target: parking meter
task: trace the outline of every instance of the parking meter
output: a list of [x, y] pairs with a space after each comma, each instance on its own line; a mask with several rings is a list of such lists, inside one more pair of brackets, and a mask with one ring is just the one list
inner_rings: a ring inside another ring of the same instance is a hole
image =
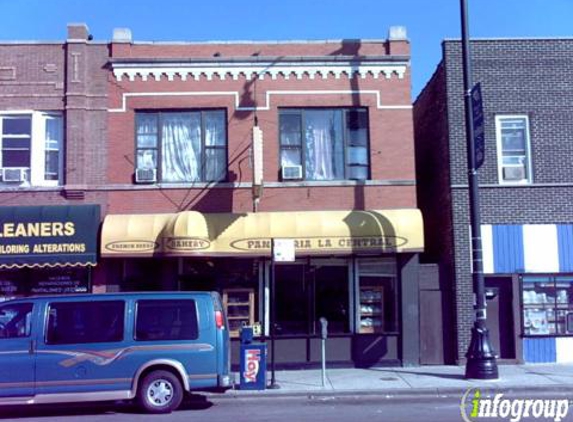
[[322, 339], [326, 339], [328, 335], [328, 322], [325, 317], [321, 317], [319, 320], [321, 325], [321, 337]]
[[323, 389], [326, 385], [326, 341], [328, 334], [328, 322], [326, 318], [322, 317], [319, 320], [321, 327], [321, 350], [322, 372], [321, 370], [322, 376], [322, 383]]

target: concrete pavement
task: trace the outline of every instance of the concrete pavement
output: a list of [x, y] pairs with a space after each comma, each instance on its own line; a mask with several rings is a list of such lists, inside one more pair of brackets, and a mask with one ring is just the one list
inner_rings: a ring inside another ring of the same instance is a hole
[[[356, 368], [344, 369], [327, 369], [326, 384], [322, 385], [321, 369], [276, 371], [276, 379], [279, 389], [251, 390], [241, 390], [239, 385], [222, 396], [235, 397], [290, 395], [377, 394], [392, 396], [425, 395], [429, 396], [460, 395], [472, 388], [492, 389], [509, 392], [550, 392], [573, 395], [573, 364], [530, 364], [526, 365], [499, 365], [499, 380], [469, 380], [464, 378], [465, 366], [432, 366], [360, 369]], [[272, 377], [267, 371], [267, 381]]]

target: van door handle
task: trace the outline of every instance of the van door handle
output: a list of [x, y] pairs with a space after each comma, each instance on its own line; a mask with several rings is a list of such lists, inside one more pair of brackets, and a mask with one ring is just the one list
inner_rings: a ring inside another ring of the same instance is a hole
[[29, 354], [33, 354], [35, 353], [36, 345], [36, 340], [32, 340], [30, 341]]

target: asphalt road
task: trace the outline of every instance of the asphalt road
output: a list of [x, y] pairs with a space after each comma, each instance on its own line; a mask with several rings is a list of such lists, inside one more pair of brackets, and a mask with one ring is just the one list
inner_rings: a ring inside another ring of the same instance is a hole
[[[168, 415], [152, 415], [142, 414], [133, 406], [122, 404], [101, 404], [5, 408], [0, 408], [0, 422], [8, 421], [79, 422], [121, 421], [138, 422], [151, 421], [160, 422], [164, 421], [177, 422], [181, 421], [236, 422], [282, 421], [287, 422], [356, 422], [369, 421], [414, 422], [427, 421], [436, 422], [462, 421], [460, 409], [460, 399], [455, 397], [443, 398], [388, 398], [384, 396], [370, 395], [364, 397], [356, 396], [322, 396], [245, 398], [199, 396], [184, 403], [181, 409]], [[493, 422], [499, 419], [488, 418], [486, 422]]]

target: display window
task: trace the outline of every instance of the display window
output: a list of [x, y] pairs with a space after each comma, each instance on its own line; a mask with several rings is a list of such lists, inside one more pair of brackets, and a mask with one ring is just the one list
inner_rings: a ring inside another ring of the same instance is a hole
[[358, 262], [359, 285], [358, 296], [358, 332], [363, 334], [376, 333], [394, 333], [398, 331], [397, 286], [397, 277], [396, 262], [394, 258], [382, 258], [377, 260], [367, 259], [363, 259]]
[[214, 290], [221, 294], [228, 321], [231, 338], [239, 338], [241, 327], [261, 324], [260, 311], [261, 302], [259, 296], [259, 261], [250, 259], [214, 258], [206, 259], [185, 259], [182, 263], [183, 273], [179, 278], [179, 290], [209, 291]]
[[521, 279], [522, 291], [522, 331], [524, 336], [573, 336], [573, 275], [537, 275], [533, 276], [523, 275]]

